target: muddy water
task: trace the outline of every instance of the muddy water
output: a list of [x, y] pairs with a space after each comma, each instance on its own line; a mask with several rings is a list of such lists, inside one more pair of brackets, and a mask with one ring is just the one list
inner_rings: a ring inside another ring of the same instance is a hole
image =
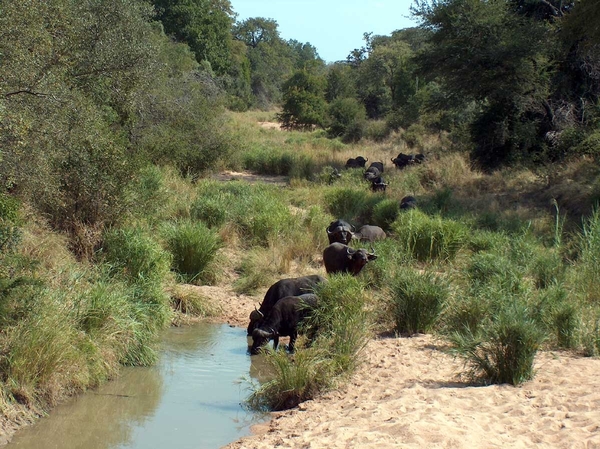
[[241, 404], [248, 395], [249, 379], [258, 380], [264, 371], [259, 357], [247, 355], [246, 330], [222, 325], [204, 323], [196, 326], [172, 329], [166, 333], [159, 363], [152, 368], [126, 368], [120, 378], [54, 409], [49, 416], [41, 419], [34, 425], [18, 432], [6, 449], [166, 449], [209, 449], [218, 448], [250, 433], [250, 425], [265, 420], [264, 416], [245, 410]]

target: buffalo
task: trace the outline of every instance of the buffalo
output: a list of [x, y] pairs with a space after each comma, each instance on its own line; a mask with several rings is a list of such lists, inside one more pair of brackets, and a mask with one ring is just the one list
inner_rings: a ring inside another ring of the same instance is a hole
[[250, 317], [250, 322], [247, 329], [247, 335], [250, 336], [255, 329], [280, 299], [289, 296], [296, 296], [304, 294], [311, 293], [316, 285], [326, 280], [321, 275], [309, 275], [300, 277], [281, 279], [269, 287], [259, 308], [251, 312]]
[[383, 177], [379, 176], [378, 177], [371, 180], [371, 191], [376, 192], [380, 191], [385, 192], [388, 185], [383, 178]]
[[373, 167], [378, 169], [380, 173], [383, 173], [384, 171], [384, 166], [383, 162], [379, 161], [380, 162], [372, 162], [369, 167], [369, 168]]
[[378, 240], [385, 239], [387, 236], [385, 232], [381, 227], [370, 225], [364, 225], [354, 234], [354, 238], [362, 242], [373, 242]]
[[402, 198], [400, 202], [400, 209], [403, 210], [407, 210], [416, 208], [417, 204], [417, 201], [415, 197], [409, 195]]
[[290, 352], [293, 352], [298, 333], [298, 326], [310, 313], [317, 305], [317, 297], [313, 294], [305, 294], [298, 296], [288, 296], [279, 300], [265, 317], [263, 321], [253, 330], [252, 335], [253, 342], [249, 352], [252, 354], [257, 354], [262, 346], [268, 343], [269, 339], [273, 339], [273, 349], [277, 349], [280, 336], [290, 336], [288, 348]]
[[346, 168], [364, 168], [368, 159], [361, 156], [357, 156], [359, 157], [348, 159], [345, 165]]
[[405, 168], [407, 166], [416, 164], [420, 164], [425, 161], [425, 155], [421, 153], [417, 154], [412, 154], [408, 155], [408, 154], [399, 153], [399, 155], [395, 158], [391, 159], [395, 166], [399, 169]]
[[363, 174], [364, 179], [371, 182], [375, 179], [381, 176], [381, 171], [376, 167], [370, 166]]
[[363, 249], [354, 249], [342, 243], [334, 242], [325, 248], [323, 252], [323, 260], [327, 274], [342, 272], [340, 273], [349, 273], [355, 276], [359, 274], [362, 269], [368, 262], [376, 259], [377, 257], [374, 252], [370, 253]]
[[329, 243], [339, 242], [344, 244], [348, 244], [352, 237], [354, 227], [345, 221], [340, 219], [330, 223], [326, 230], [328, 237]]

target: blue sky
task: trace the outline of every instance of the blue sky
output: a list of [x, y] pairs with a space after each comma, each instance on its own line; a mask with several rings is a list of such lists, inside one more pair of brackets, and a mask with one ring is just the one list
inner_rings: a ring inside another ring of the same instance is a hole
[[230, 0], [234, 11], [238, 14], [238, 21], [253, 17], [261, 17], [275, 20], [278, 24], [278, 29], [283, 40], [294, 39], [303, 43], [309, 42], [317, 49], [319, 56], [327, 62], [342, 60], [354, 49], [364, 46], [363, 33], [372, 32], [376, 35], [389, 35], [392, 31], [417, 25], [410, 16], [409, 8], [413, 0]]

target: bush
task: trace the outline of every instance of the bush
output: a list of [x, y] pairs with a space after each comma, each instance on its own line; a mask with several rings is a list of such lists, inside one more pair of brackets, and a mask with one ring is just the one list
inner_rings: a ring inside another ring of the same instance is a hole
[[388, 199], [384, 199], [376, 204], [373, 208], [372, 216], [373, 220], [373, 224], [382, 227], [384, 230], [389, 231], [393, 222], [395, 221], [400, 211], [399, 204], [397, 200]]
[[585, 154], [589, 155], [596, 156], [600, 154], [600, 131], [595, 131], [584, 138], [572, 151], [577, 154]]
[[273, 263], [269, 263], [269, 254], [267, 249], [257, 248], [248, 251], [237, 270], [240, 276], [233, 284], [234, 290], [237, 294], [254, 294], [259, 289], [272, 284], [273, 280], [279, 273], [278, 267]]
[[429, 332], [435, 325], [443, 310], [449, 296], [449, 290], [446, 282], [431, 273], [421, 274], [412, 269], [400, 269], [395, 275], [391, 288], [391, 312], [394, 318], [396, 332], [412, 334]]
[[337, 187], [326, 192], [325, 196], [326, 208], [334, 217], [344, 219], [348, 221], [352, 224], [370, 222], [375, 208], [381, 202], [385, 199], [379, 195], [374, 195], [366, 190], [360, 190], [353, 188], [341, 187]]
[[342, 137], [345, 142], [355, 141], [360, 139], [364, 128], [364, 124], [366, 120], [366, 112], [364, 106], [357, 100], [353, 98], [341, 98], [334, 101], [330, 104], [328, 113], [330, 124], [328, 128], [329, 135], [333, 137]]
[[356, 278], [346, 274], [331, 275], [328, 282], [318, 284], [316, 291], [318, 298], [317, 308], [312, 314], [309, 323], [309, 333], [318, 335], [315, 345], [325, 350], [331, 360], [333, 375], [339, 375], [351, 373], [360, 365], [360, 354], [366, 345], [371, 332], [370, 318], [365, 307], [366, 299], [364, 288], [360, 281]]
[[169, 200], [169, 193], [166, 188], [165, 183], [165, 176], [162, 169], [154, 165], [148, 165], [140, 170], [135, 178], [129, 185], [126, 193], [128, 203], [132, 205], [131, 208], [134, 216], [142, 216], [147, 218], [156, 217], [164, 206]]
[[568, 349], [575, 348], [578, 343], [578, 333], [580, 325], [579, 310], [573, 303], [562, 303], [553, 311], [552, 318], [552, 322], [555, 333], [557, 344], [559, 347]]
[[464, 247], [467, 241], [468, 230], [461, 223], [439, 217], [430, 217], [418, 210], [412, 210], [407, 213], [400, 214], [392, 226], [393, 230], [400, 245], [416, 259], [420, 261], [427, 261], [438, 260], [445, 261], [453, 259], [459, 250]]
[[574, 283], [577, 289], [589, 303], [598, 303], [600, 300], [600, 288], [598, 281], [600, 278], [600, 211], [596, 208], [590, 216], [584, 220], [582, 232], [577, 239], [577, 244], [579, 251], [579, 256], [575, 268]]
[[183, 220], [178, 222], [170, 223], [164, 226], [162, 230], [167, 246], [172, 255], [172, 267], [182, 278], [185, 282], [198, 284], [208, 279], [210, 275], [209, 270], [210, 265], [221, 245], [220, 239], [216, 233], [212, 231], [202, 222], [195, 222]]
[[290, 235], [297, 226], [297, 219], [292, 214], [289, 208], [282, 198], [280, 194], [274, 192], [279, 189], [269, 186], [253, 188], [248, 197], [239, 197], [234, 207], [234, 223], [245, 244], [252, 245], [268, 246], [272, 242]]
[[5, 194], [0, 194], [0, 254], [13, 251], [17, 246], [21, 238], [21, 232], [18, 226], [20, 224], [19, 211], [20, 205], [19, 201], [12, 197]]
[[265, 383], [258, 385], [246, 401], [249, 407], [255, 410], [267, 411], [291, 409], [302, 402], [313, 398], [321, 391], [327, 388], [333, 382], [329, 369], [330, 365], [325, 354], [315, 348], [298, 349], [291, 359], [284, 351], [274, 351], [269, 347], [266, 353], [266, 361], [273, 370], [273, 379]]
[[370, 120], [366, 122], [364, 130], [364, 137], [373, 141], [378, 142], [384, 141], [390, 134], [391, 130], [386, 122], [381, 120]]
[[508, 383], [514, 385], [518, 385], [532, 378], [534, 374], [533, 365], [535, 356], [543, 339], [542, 334], [524, 306], [513, 304], [513, 306], [504, 308], [499, 312], [489, 324], [483, 327], [480, 335], [465, 333], [453, 333], [451, 340], [454, 346], [454, 353], [464, 359], [467, 366], [469, 376], [474, 380], [480, 380], [487, 384], [493, 384]]
[[230, 217], [229, 206], [235, 200], [231, 194], [218, 191], [215, 192], [210, 194], [200, 194], [193, 202], [190, 207], [190, 215], [192, 219], [200, 220], [206, 224], [209, 228], [220, 228]]
[[104, 262], [110, 266], [109, 273], [113, 276], [117, 276], [132, 282], [151, 280], [163, 280], [169, 271], [171, 256], [161, 247], [160, 243], [147, 234], [145, 230], [138, 228], [122, 228], [120, 229], [111, 229], [105, 233], [101, 254]]
[[533, 261], [530, 269], [537, 288], [541, 289], [548, 288], [549, 286], [562, 283], [565, 277], [565, 268], [560, 257], [556, 252], [537, 256]]
[[413, 124], [408, 127], [401, 135], [402, 139], [410, 149], [414, 149], [421, 150], [423, 146], [423, 138], [426, 133], [425, 126], [417, 124]]

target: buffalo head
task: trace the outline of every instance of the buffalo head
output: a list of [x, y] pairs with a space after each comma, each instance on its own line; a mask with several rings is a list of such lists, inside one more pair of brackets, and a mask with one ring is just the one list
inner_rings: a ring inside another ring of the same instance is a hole
[[372, 253], [368, 253], [365, 249], [359, 249], [355, 250], [349, 247], [348, 247], [346, 256], [349, 261], [348, 272], [355, 276], [359, 273], [368, 262], [377, 259], [377, 256], [372, 248]]

